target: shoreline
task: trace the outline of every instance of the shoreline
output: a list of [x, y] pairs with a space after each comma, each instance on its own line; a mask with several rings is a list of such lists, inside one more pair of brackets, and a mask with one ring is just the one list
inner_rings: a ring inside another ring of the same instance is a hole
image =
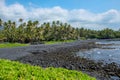
[[[0, 48], [0, 58], [8, 59], [13, 60], [15, 60], [21, 57], [23, 57], [27, 55], [29, 55], [35, 52], [44, 53], [45, 52], [50, 53], [58, 51], [60, 49], [62, 49], [67, 48], [71, 51], [78, 50], [79, 49], [83, 49], [81, 48], [85, 49], [95, 47], [97, 46], [92, 44], [88, 45], [88, 43], [94, 43], [96, 42], [89, 40], [85, 40], [87, 41], [78, 41], [66, 43], [54, 44], [47, 44], [49, 45], [44, 44], [32, 45], [23, 47], [9, 48]], [[70, 48], [74, 48], [72, 50], [68, 48]]]
[[[97, 78], [97, 80], [109, 80], [110, 78], [110, 76], [119, 76], [120, 78], [120, 68], [115, 64], [114, 63], [110, 64], [103, 65], [103, 63], [101, 62], [96, 63], [95, 61], [82, 58], [78, 57], [76, 57], [74, 53], [83, 49], [88, 49], [100, 47], [102, 45], [99, 45], [95, 44], [96, 40], [88, 40], [84, 41], [77, 41], [69, 43], [56, 44], [50, 45], [43, 45], [45, 44], [37, 45], [32, 45], [28, 47], [12, 48], [7, 50], [9, 50], [9, 53], [11, 49], [13, 53], [14, 52], [16, 51], [17, 54], [15, 55], [7, 56], [3, 57], [11, 60], [20, 61], [20, 62], [29, 64], [33, 65], [37, 65], [45, 68], [48, 67], [60, 67], [68, 69], [73, 70], [81, 71], [86, 73], [89, 74], [89, 75]], [[8, 49], [2, 49], [5, 50], [5, 51]], [[1, 59], [1, 54], [0, 57]], [[8, 55], [7, 53], [6, 55]]]

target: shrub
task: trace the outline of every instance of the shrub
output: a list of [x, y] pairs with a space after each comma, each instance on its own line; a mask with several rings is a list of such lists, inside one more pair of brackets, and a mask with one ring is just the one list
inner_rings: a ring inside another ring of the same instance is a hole
[[17, 62], [8, 60], [0, 59], [0, 80], [97, 80], [94, 78], [90, 77], [86, 74], [84, 74], [81, 72], [80, 72], [73, 70], [74, 71], [70, 70], [69, 70], [61, 68], [52, 68], [54, 67], [47, 68], [43, 68], [36, 66], [32, 66], [28, 64], [24, 64]]

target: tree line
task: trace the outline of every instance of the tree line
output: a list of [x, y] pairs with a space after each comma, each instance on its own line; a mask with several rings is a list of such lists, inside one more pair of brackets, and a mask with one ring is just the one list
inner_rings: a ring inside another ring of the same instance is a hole
[[23, 22], [23, 19], [19, 19], [19, 25], [16, 24], [16, 22], [9, 20], [5, 22], [0, 19], [0, 41], [7, 42], [11, 42], [28, 43], [32, 42], [49, 41], [58, 41], [69, 40], [86, 39], [107, 39], [120, 38], [120, 29], [118, 30], [114, 30], [107, 28], [106, 28], [102, 30], [94, 30], [82, 28], [76, 28], [72, 27], [70, 24], [59, 22], [61, 21], [53, 21], [52, 23], [48, 22], [44, 22], [44, 23], [40, 25], [39, 22], [40, 21], [32, 21], [30, 20], [26, 22]]

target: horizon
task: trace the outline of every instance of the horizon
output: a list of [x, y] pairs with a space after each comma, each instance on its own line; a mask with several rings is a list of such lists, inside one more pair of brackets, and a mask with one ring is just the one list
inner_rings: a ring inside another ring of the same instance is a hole
[[87, 0], [65, 0], [67, 1], [61, 0], [54, 1], [52, 0], [32, 0], [26, 0], [24, 3], [24, 0], [1, 0], [0, 3], [0, 18], [5, 21], [7, 20], [18, 21], [20, 17], [21, 18], [25, 21], [32, 20], [37, 20], [41, 23], [46, 22], [56, 21], [58, 20], [62, 22], [66, 22], [73, 26], [74, 27], [79, 27], [77, 28], [83, 27], [85, 28], [98, 30], [106, 28], [110, 28], [116, 30], [118, 30], [120, 27], [120, 9], [119, 4], [120, 6], [120, 1], [118, 0], [92, 0], [91, 2]]

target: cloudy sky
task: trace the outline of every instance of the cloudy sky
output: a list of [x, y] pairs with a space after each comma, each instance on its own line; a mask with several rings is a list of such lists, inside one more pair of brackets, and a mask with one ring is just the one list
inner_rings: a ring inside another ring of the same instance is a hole
[[116, 30], [120, 28], [120, 0], [0, 0], [0, 18], [3, 20], [9, 20], [18, 21], [19, 18], [23, 18], [25, 20], [23, 21], [32, 20], [39, 20], [40, 22], [41, 23], [50, 21], [48, 22], [50, 22], [54, 20], [58, 20], [64, 22], [66, 22], [70, 24], [75, 27], [83, 27], [93, 29], [98, 29], [109, 28], [116, 29]]

